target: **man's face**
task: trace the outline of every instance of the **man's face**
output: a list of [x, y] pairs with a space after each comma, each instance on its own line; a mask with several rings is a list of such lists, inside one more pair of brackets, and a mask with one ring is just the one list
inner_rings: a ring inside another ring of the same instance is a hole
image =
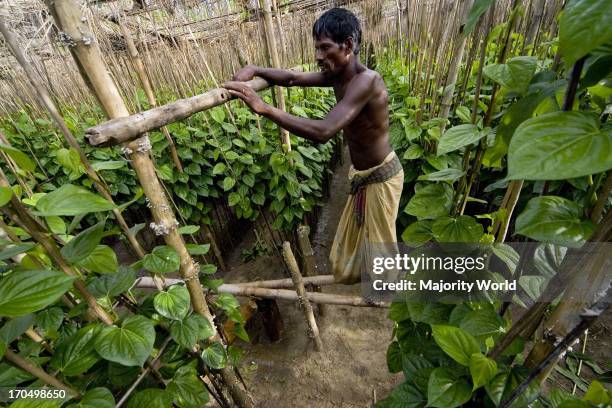
[[323, 74], [330, 77], [337, 75], [348, 62], [351, 51], [346, 44], [339, 45], [331, 39], [325, 36], [320, 37], [315, 39], [315, 58], [320, 69]]

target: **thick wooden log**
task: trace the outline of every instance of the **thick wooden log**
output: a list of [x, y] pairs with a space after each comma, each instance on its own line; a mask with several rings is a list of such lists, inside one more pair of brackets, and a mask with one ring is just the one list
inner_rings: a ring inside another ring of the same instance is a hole
[[[218, 289], [218, 293], [229, 293], [238, 296], [250, 296], [262, 298], [296, 301], [299, 298], [294, 290], [248, 286], [244, 286], [237, 284], [221, 284]], [[306, 292], [307, 299], [313, 303], [361, 307], [369, 307], [388, 308], [390, 303], [379, 301], [368, 301], [358, 296], [350, 296], [327, 293]], [[136, 282], [134, 287], [139, 288], [154, 288], [151, 277], [141, 277]], [[179, 279], [165, 279], [165, 285], [168, 286], [184, 282]]]

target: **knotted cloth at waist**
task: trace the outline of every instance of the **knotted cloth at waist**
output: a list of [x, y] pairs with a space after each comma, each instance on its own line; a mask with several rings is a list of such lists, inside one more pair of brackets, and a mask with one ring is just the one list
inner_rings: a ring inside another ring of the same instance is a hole
[[356, 175], [351, 181], [351, 187], [350, 194], [355, 196], [354, 209], [358, 225], [361, 226], [363, 223], [365, 215], [365, 193], [366, 191], [365, 186], [371, 184], [384, 182], [391, 178], [400, 172], [402, 168], [399, 158], [394, 154], [394, 158], [377, 168], [369, 174], [365, 176], [360, 176]]

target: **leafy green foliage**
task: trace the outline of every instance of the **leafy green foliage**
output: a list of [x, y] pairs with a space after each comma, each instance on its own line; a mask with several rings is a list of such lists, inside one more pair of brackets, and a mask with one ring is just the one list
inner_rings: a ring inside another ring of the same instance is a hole
[[111, 408], [115, 407], [115, 401], [113, 396], [110, 390], [106, 388], [102, 387], [96, 387], [98, 388], [93, 388], [87, 391], [80, 401], [77, 403], [68, 405], [68, 408]]
[[159, 274], [174, 272], [178, 270], [180, 265], [180, 260], [179, 256], [174, 249], [168, 246], [158, 246], [153, 249], [151, 253], [146, 255], [143, 259], [143, 266], [148, 270], [155, 273], [161, 273]]
[[612, 40], [612, 13], [610, 9], [609, 3], [604, 0], [581, 0], [570, 2], [561, 16], [559, 30], [559, 37], [560, 47], [566, 64], [571, 65], [580, 58], [586, 55], [598, 46], [606, 43]]
[[513, 179], [544, 180], [555, 180], [573, 178], [605, 171], [612, 168], [612, 130], [601, 130], [597, 117], [591, 114], [582, 112], [553, 112], [529, 119], [524, 122], [517, 128], [511, 141], [508, 153], [508, 178]]
[[190, 350], [195, 345], [197, 341], [207, 339], [214, 335], [214, 330], [209, 321], [201, 315], [195, 314], [191, 314], [191, 315], [179, 321], [173, 322], [171, 328], [171, 336], [178, 344]]
[[135, 315], [126, 318], [120, 327], [109, 326], [102, 329], [95, 339], [95, 349], [98, 354], [105, 359], [111, 361], [127, 366], [142, 366], [151, 353], [155, 337], [155, 332], [152, 321], [140, 315]]
[[496, 362], [480, 353], [475, 353], [470, 357], [469, 368], [473, 383], [473, 388], [476, 389], [486, 384], [494, 377], [498, 370]]
[[0, 150], [10, 156], [21, 169], [27, 171], [34, 171], [35, 165], [33, 161], [24, 153], [18, 149], [8, 145], [0, 143]]
[[101, 222], [91, 227], [84, 230], [62, 247], [61, 252], [62, 256], [70, 263], [75, 263], [84, 259], [90, 255], [97, 247], [104, 235], [104, 229], [105, 223]]
[[184, 286], [178, 285], [173, 285], [166, 291], [159, 292], [154, 299], [154, 305], [155, 309], [160, 315], [173, 320], [181, 320], [188, 314], [190, 303], [190, 298], [188, 290]]
[[519, 216], [516, 221], [516, 233], [527, 236], [540, 241], [564, 244], [578, 244], [587, 239], [595, 228], [590, 220], [584, 220], [582, 210], [579, 205], [562, 197], [550, 196], [533, 197], [527, 204], [526, 208]]
[[183, 366], [177, 370], [172, 380], [168, 385], [166, 389], [173, 397], [174, 404], [181, 408], [198, 408], [206, 404], [209, 400], [209, 395], [203, 383], [198, 378], [196, 370], [190, 366]]
[[56, 350], [50, 362], [51, 366], [59, 370], [66, 376], [73, 376], [78, 375], [86, 371], [94, 365], [100, 358], [94, 348], [94, 343], [101, 329], [101, 325], [96, 323], [85, 326], [80, 329], [73, 335], [63, 340]]
[[469, 400], [471, 396], [471, 390], [469, 384], [465, 380], [458, 378], [455, 372], [450, 369], [440, 367], [433, 370], [429, 378], [427, 402], [428, 406], [440, 408], [452, 408], [460, 406]]
[[484, 68], [483, 73], [494, 81], [506, 88], [509, 92], [513, 92], [519, 94], [523, 94], [526, 90], [535, 72], [537, 65], [537, 59], [534, 57], [527, 57], [521, 56], [509, 59], [507, 63], [503, 64], [495, 64], [489, 65]]
[[433, 332], [433, 338], [443, 351], [460, 364], [464, 366], [468, 366], [472, 355], [480, 352], [479, 344], [473, 336], [459, 328], [451, 326], [439, 325], [432, 326]]
[[0, 278], [0, 316], [14, 317], [23, 315], [40, 310], [53, 303], [71, 287], [72, 283], [75, 278], [67, 275], [61, 272], [50, 270], [36, 270], [32, 271], [25, 271], [13, 272], [6, 276]]
[[227, 363], [227, 355], [221, 343], [217, 341], [215, 341], [203, 350], [202, 354], [202, 358], [206, 364], [210, 367], [214, 369], [220, 369], [225, 367]]
[[103, 198], [81, 187], [69, 184], [65, 184], [56, 190], [41, 197], [36, 204], [36, 210], [39, 215], [48, 216], [54, 215], [59, 216], [73, 216], [95, 212], [106, 211], [114, 209], [115, 205]]
[[129, 408], [171, 408], [173, 403], [173, 394], [165, 390], [156, 388], [149, 388], [151, 389], [146, 389], [136, 392], [130, 399], [127, 406]]
[[438, 144], [437, 153], [439, 156], [456, 150], [479, 141], [483, 137], [487, 134], [479, 130], [477, 126], [470, 124], [462, 124], [448, 129], [442, 136]]

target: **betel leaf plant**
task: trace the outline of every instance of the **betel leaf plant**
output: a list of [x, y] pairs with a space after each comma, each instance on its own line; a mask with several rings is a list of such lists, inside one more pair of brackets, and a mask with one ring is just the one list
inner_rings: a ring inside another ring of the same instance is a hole
[[[457, 104], [448, 129], [440, 134], [433, 118], [419, 122], [409, 86], [394, 86], [402, 73], [417, 69], [416, 65], [405, 67], [405, 60], [389, 60], [379, 65], [392, 92], [392, 140], [406, 171], [403, 199], [404, 211], [399, 220], [402, 241], [412, 245], [434, 242], [493, 243], [491, 256], [515, 274], [523, 299], [514, 297], [521, 319], [513, 319], [507, 314], [508, 304], [498, 300], [455, 303], [400, 301], [393, 303], [388, 316], [394, 323], [393, 340], [387, 350], [387, 363], [391, 373], [403, 373], [404, 380], [378, 407], [443, 407], [476, 406], [590, 407], [610, 405], [612, 396], [603, 384], [610, 378], [588, 355], [563, 357], [554, 373], [575, 382], [582, 396], [547, 385], [545, 393], [539, 383], [552, 374], [557, 358], [550, 363], [545, 359], [570, 332], [557, 329], [543, 336], [537, 328], [545, 311], [550, 313], [545, 327], [568, 327], [567, 322], [581, 321], [580, 311], [563, 297], [580, 296], [571, 283], [556, 304], [542, 296], [551, 280], [581, 281], [580, 272], [563, 269], [565, 253], [590, 241], [610, 241], [612, 145], [612, 129], [609, 118], [612, 95], [611, 65], [612, 55], [612, 14], [604, 2], [595, 0], [569, 1], [559, 18], [558, 38], [551, 34], [548, 48], [528, 55], [508, 55], [504, 62], [498, 59], [504, 49], [521, 50], [522, 35], [510, 35], [513, 26], [510, 22], [490, 31], [497, 38], [504, 38], [503, 31], [508, 30], [508, 46], [488, 40], [482, 49], [484, 65], [474, 67], [463, 76], [468, 82], [463, 86], [472, 106]], [[507, 240], [533, 242], [535, 251], [532, 255], [541, 276], [519, 275], [518, 253], [501, 243]], [[576, 360], [595, 364], [590, 384], [579, 376]], [[605, 292], [593, 274], [581, 295]], [[481, 13], [492, 2], [475, 2], [473, 9]], [[533, 371], [540, 377], [525, 381]]]
[[[239, 219], [255, 220], [264, 208], [270, 208], [275, 217], [272, 223], [275, 228], [290, 229], [302, 220], [304, 214], [313, 210], [322, 196], [323, 180], [336, 141], [316, 146], [300, 138], [292, 137], [293, 152], [282, 152], [276, 126], [268, 120], [260, 120], [247, 108], [233, 101], [230, 114], [221, 106], [169, 125], [168, 129], [176, 146], [178, 157], [186, 163], [182, 172], [176, 169], [171, 157], [166, 152], [169, 143], [161, 131], [150, 132], [159, 178], [164, 181], [173, 197], [180, 215], [188, 224], [210, 224], [219, 221], [213, 212], [214, 200], [227, 203]], [[92, 189], [92, 181], [88, 178], [75, 150], [67, 147], [54, 135], [55, 129], [52, 123], [43, 119], [33, 119], [31, 114], [23, 110], [0, 120], [0, 128], [19, 154], [20, 150], [32, 152], [36, 161], [32, 162], [31, 177], [25, 180], [30, 187], [36, 186], [43, 191], [51, 191], [67, 183]], [[138, 197], [139, 189], [134, 174], [120, 148], [94, 148], [82, 143], [83, 152], [91, 158], [92, 166], [105, 180], [113, 197], [122, 202]], [[329, 89], [310, 89], [310, 100], [304, 100], [302, 93], [294, 92], [286, 97], [294, 114], [320, 118], [332, 107]], [[79, 141], [83, 141], [84, 130], [104, 119], [99, 107], [89, 107], [82, 112], [73, 112], [74, 108], [64, 107], [66, 123]], [[140, 199], [125, 212], [133, 225], [142, 222], [139, 209], [146, 207], [145, 198]], [[98, 219], [86, 214], [86, 221], [92, 226]], [[164, 99], [177, 99], [171, 95], [164, 95]], [[11, 183], [15, 182], [11, 174], [7, 174]], [[270, 99], [269, 93], [264, 93], [264, 98]], [[149, 106], [142, 100], [144, 109]]]
[[[183, 285], [175, 285], [160, 291], [141, 291], [133, 288], [139, 272], [160, 275], [176, 272], [179, 266], [178, 255], [170, 247], [160, 246], [132, 265], [121, 264], [109, 241], [117, 234], [107, 214], [117, 206], [79, 185], [65, 184], [55, 190], [29, 198], [2, 173], [0, 178], [2, 221], [0, 225], [0, 355], [4, 360], [0, 365], [0, 387], [39, 387], [46, 384], [65, 391], [62, 398], [51, 402], [54, 406], [89, 407], [114, 406], [121, 401], [129, 406], [152, 405], [166, 400], [166, 406], [199, 407], [213, 397], [223, 402], [221, 387], [207, 388], [200, 377], [207, 374], [218, 386], [220, 369], [239, 364], [240, 352], [234, 347], [227, 348], [216, 335], [217, 330], [207, 319], [193, 311], [190, 293]], [[231, 294], [219, 294], [211, 306], [220, 318], [220, 325], [226, 319], [234, 321], [235, 335], [249, 341], [237, 300]], [[216, 268], [202, 264], [202, 284], [215, 289], [221, 282], [206, 279]], [[16, 155], [20, 171], [35, 166], [29, 157]], [[210, 246], [191, 244], [188, 251], [200, 255], [206, 254]], [[87, 215], [102, 219], [91, 227], [78, 227]], [[138, 380], [140, 385], [128, 392], [131, 384]], [[14, 402], [17, 407], [24, 402]]]

